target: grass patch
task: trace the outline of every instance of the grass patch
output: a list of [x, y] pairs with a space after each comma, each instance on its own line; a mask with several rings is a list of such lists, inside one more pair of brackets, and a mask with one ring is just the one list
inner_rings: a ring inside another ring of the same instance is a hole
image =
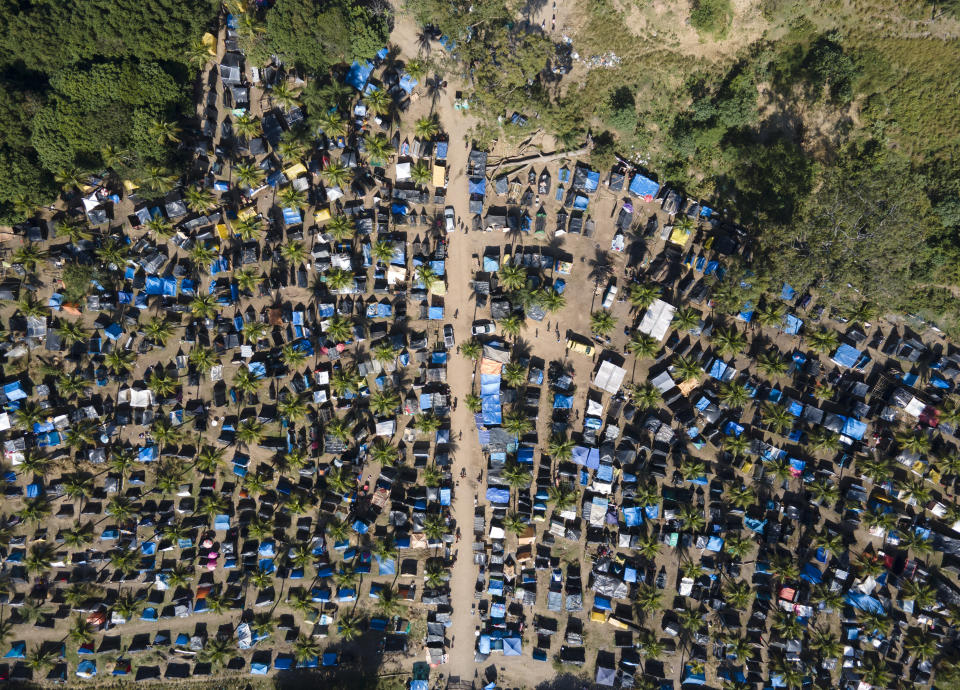
[[702, 36], [707, 35], [717, 38], [725, 37], [731, 23], [733, 14], [730, 0], [695, 0], [693, 9], [690, 16], [691, 24]]

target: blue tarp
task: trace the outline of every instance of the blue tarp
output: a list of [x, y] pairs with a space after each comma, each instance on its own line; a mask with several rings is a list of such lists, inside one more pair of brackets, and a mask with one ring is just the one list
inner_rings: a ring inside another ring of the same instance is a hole
[[572, 409], [573, 401], [573, 396], [558, 394], [554, 394], [553, 407], [555, 409]]
[[595, 191], [598, 189], [600, 177], [599, 172], [588, 170], [586, 173], [586, 177], [584, 185], [584, 189], [589, 192]]
[[358, 90], [362, 91], [374, 67], [369, 61], [365, 61], [362, 65], [355, 60], [349, 69], [344, 81]]
[[468, 185], [468, 190], [470, 194], [485, 195], [486, 182], [486, 178], [469, 178]]
[[794, 289], [788, 284], [784, 282], [780, 296], [782, 300], [787, 301], [792, 301], [796, 294]]
[[436, 143], [435, 156], [437, 160], [445, 160], [447, 156], [448, 147], [448, 143], [445, 141], [440, 141]]
[[503, 638], [503, 652], [504, 656], [520, 656], [522, 652], [522, 641], [520, 637]]
[[724, 541], [722, 538], [715, 536], [711, 536], [708, 540], [706, 548], [707, 551], [715, 552], [719, 552], [723, 547]]
[[648, 178], [638, 173], [634, 175], [629, 185], [629, 190], [631, 194], [638, 196], [649, 202], [655, 197], [659, 190], [659, 184]]
[[804, 321], [791, 314], [786, 314], [784, 318], [784, 323], [783, 332], [792, 335], [797, 335], [802, 327]]
[[488, 487], [486, 494], [487, 502], [499, 504], [505, 504], [509, 503], [510, 497], [510, 493], [508, 489], [496, 487]]
[[859, 358], [861, 354], [856, 348], [846, 344], [841, 344], [831, 358], [832, 361], [839, 366], [849, 367], [853, 367]]
[[595, 469], [599, 467], [599, 450], [596, 448], [588, 448], [581, 446], [574, 446], [572, 453], [572, 460], [579, 465], [585, 466], [589, 469]]
[[589, 199], [585, 196], [581, 195], [577, 195], [574, 200], [573, 207], [578, 210], [583, 210], [587, 209], [589, 203]]
[[292, 225], [301, 223], [302, 221], [301, 215], [299, 209], [295, 208], [289, 208], [285, 207], [282, 211], [283, 218], [285, 225]]
[[848, 417], [845, 421], [844, 426], [842, 430], [842, 434], [856, 440], [862, 440], [867, 428], [866, 424], [853, 418]]
[[428, 318], [431, 320], [442, 320], [444, 317], [444, 312], [443, 307], [439, 306], [433, 306], [429, 307], [428, 314]]
[[882, 614], [886, 612], [882, 602], [877, 598], [857, 592], [848, 592], [845, 596], [845, 601], [852, 606], [859, 610]]
[[485, 395], [481, 397], [482, 407], [482, 417], [484, 425], [498, 425], [502, 423], [502, 411], [499, 393], [498, 394]]
[[811, 563], [806, 563], [801, 570], [800, 578], [813, 584], [818, 584], [822, 582], [822, 573], [816, 566]]
[[640, 508], [636, 506], [630, 506], [628, 507], [623, 507], [622, 509], [624, 517], [625, 525], [629, 527], [639, 526], [642, 522], [642, 513]]
[[401, 77], [399, 81], [399, 86], [409, 95], [412, 91], [414, 87], [418, 84], [418, 81], [414, 79], [408, 74], [404, 73]]
[[744, 525], [751, 530], [762, 534], [764, 530], [767, 520], [758, 520], [748, 517], [744, 517]]

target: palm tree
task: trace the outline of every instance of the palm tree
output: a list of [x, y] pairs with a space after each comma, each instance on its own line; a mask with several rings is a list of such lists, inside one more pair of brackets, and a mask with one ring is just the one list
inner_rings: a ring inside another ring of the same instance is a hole
[[830, 589], [829, 585], [823, 584], [819, 584], [814, 587], [811, 597], [811, 601], [820, 605], [825, 609], [834, 610], [840, 609], [844, 603], [844, 596], [842, 592], [834, 591]]
[[730, 488], [726, 493], [727, 499], [730, 504], [742, 510], [745, 510], [756, 504], [757, 498], [756, 493], [752, 487], [741, 485], [742, 486]]
[[903, 647], [909, 654], [911, 658], [927, 661], [932, 659], [937, 655], [938, 649], [937, 644], [935, 639], [921, 629], [915, 628], [910, 628], [904, 637], [903, 642]]
[[423, 161], [418, 161], [411, 166], [410, 174], [414, 184], [422, 187], [426, 186], [432, 182], [432, 171], [429, 165]]
[[434, 116], [425, 116], [418, 119], [415, 124], [415, 135], [421, 139], [429, 140], [436, 136], [439, 131], [439, 124]]
[[777, 582], [781, 582], [796, 580], [799, 575], [799, 568], [796, 561], [793, 557], [782, 554], [775, 554], [770, 560], [770, 570]]
[[533, 430], [533, 423], [527, 414], [522, 410], [512, 410], [503, 417], [503, 429], [517, 437], [521, 437]]
[[151, 373], [147, 383], [148, 388], [156, 395], [161, 398], [165, 398], [172, 394], [177, 388], [177, 380], [166, 373], [155, 368]]
[[651, 337], [642, 333], [636, 332], [633, 335], [627, 345], [628, 352], [639, 359], [651, 359], [655, 358], [660, 349], [660, 345], [658, 341]]
[[520, 386], [526, 381], [527, 371], [527, 367], [522, 362], [516, 361], [512, 361], [505, 365], [502, 371], [502, 378], [508, 385], [515, 388]]
[[39, 264], [46, 260], [48, 253], [32, 244], [26, 244], [17, 248], [14, 252], [11, 258], [13, 263], [22, 265], [24, 269], [31, 272], [35, 270]]
[[204, 213], [217, 207], [217, 200], [212, 190], [198, 186], [191, 186], [184, 190], [184, 200], [188, 208], [196, 213]]
[[27, 498], [24, 502], [24, 506], [16, 514], [24, 521], [38, 524], [48, 518], [52, 510], [48, 499], [43, 496], [32, 498]]
[[400, 397], [397, 391], [387, 388], [373, 393], [370, 398], [369, 403], [371, 411], [375, 414], [382, 417], [395, 413], [400, 404]]
[[233, 172], [236, 177], [238, 183], [243, 187], [252, 188], [262, 183], [265, 177], [265, 173], [263, 169], [257, 165], [252, 161], [239, 163], [233, 166]]
[[392, 98], [385, 89], [371, 89], [368, 93], [364, 94], [363, 99], [369, 110], [376, 115], [383, 115], [388, 113], [392, 105]]
[[721, 327], [716, 329], [711, 337], [712, 341], [720, 354], [726, 356], [735, 355], [743, 350], [746, 346], [747, 340], [745, 334], [732, 327], [727, 328]]
[[928, 453], [931, 445], [929, 437], [922, 434], [915, 434], [909, 431], [895, 434], [895, 440], [898, 446], [902, 449], [909, 452], [921, 455]]
[[677, 331], [688, 331], [696, 327], [700, 323], [702, 316], [700, 312], [691, 307], [680, 307], [674, 314], [671, 324]]
[[355, 228], [353, 221], [350, 217], [343, 214], [338, 214], [332, 218], [325, 227], [325, 232], [331, 236], [338, 243], [354, 236]]
[[212, 318], [217, 314], [218, 306], [214, 295], [208, 294], [198, 294], [190, 301], [190, 309], [193, 314], [199, 318]]
[[189, 362], [202, 374], [208, 373], [213, 367], [217, 359], [214, 351], [210, 348], [199, 346], [195, 346], [191, 350], [188, 356]]
[[661, 294], [661, 290], [660, 286], [650, 283], [644, 283], [640, 284], [635, 284], [631, 285], [629, 290], [628, 299], [632, 307], [638, 310], [646, 310]]
[[174, 233], [174, 229], [171, 223], [166, 219], [162, 217], [158, 217], [149, 219], [145, 224], [148, 230], [160, 238], [170, 238]]
[[429, 434], [438, 430], [442, 423], [439, 418], [427, 413], [421, 413], [414, 418], [413, 425], [416, 430], [423, 434]]
[[819, 504], [824, 505], [828, 507], [834, 505], [839, 498], [839, 488], [831, 482], [823, 478], [819, 478], [808, 484], [807, 488], [810, 493], [813, 500]]
[[300, 634], [297, 638], [294, 644], [293, 653], [295, 658], [299, 664], [304, 664], [318, 657], [321, 651], [319, 644], [310, 637], [306, 635]]
[[47, 645], [41, 643], [36, 647], [26, 656], [25, 663], [27, 667], [34, 671], [39, 671], [53, 665], [55, 661], [55, 652]]
[[867, 661], [865, 661], [862, 667], [863, 673], [863, 680], [871, 686], [879, 688], [886, 688], [890, 686], [893, 676], [886, 663], [882, 659], [876, 658], [871, 658]]
[[271, 100], [284, 110], [288, 110], [299, 104], [298, 96], [299, 92], [285, 81], [275, 84], [269, 94]]
[[427, 586], [435, 589], [441, 587], [446, 582], [449, 577], [449, 570], [437, 559], [430, 559], [427, 563], [425, 569], [425, 579]]
[[240, 392], [242, 396], [249, 396], [254, 394], [259, 390], [262, 380], [256, 376], [247, 368], [240, 367], [232, 379], [232, 384], [235, 389]]
[[83, 616], [77, 615], [74, 619], [68, 631], [68, 637], [77, 644], [83, 644], [92, 641], [94, 637], [93, 629]]
[[498, 280], [503, 288], [508, 291], [513, 291], [518, 290], [526, 285], [527, 279], [527, 273], [525, 268], [519, 265], [509, 264], [504, 264], [497, 273]]
[[54, 172], [54, 180], [63, 191], [83, 188], [89, 176], [89, 172], [75, 167], [63, 167]]
[[280, 401], [278, 405], [278, 411], [281, 417], [291, 422], [296, 422], [305, 417], [308, 411], [308, 407], [306, 401], [300, 395], [288, 395]]
[[547, 449], [550, 456], [559, 461], [564, 461], [569, 460], [572, 456], [572, 448], [576, 445], [574, 441], [561, 433], [556, 433], [550, 436]]
[[289, 131], [284, 134], [275, 151], [282, 161], [291, 161], [303, 158], [307, 152], [307, 147], [304, 142], [290, 135]]
[[179, 143], [180, 139], [181, 129], [177, 123], [160, 120], [155, 120], [150, 123], [148, 130], [149, 134], [156, 138], [157, 142], [161, 144], [169, 142], [172, 143]]
[[614, 330], [617, 321], [615, 317], [606, 310], [600, 310], [592, 313], [590, 318], [591, 330], [595, 335], [603, 336], [608, 334]]
[[765, 402], [761, 409], [761, 416], [764, 423], [776, 433], [781, 434], [792, 428], [794, 422], [794, 418], [787, 409], [782, 406], [772, 402]]
[[250, 445], [258, 442], [263, 438], [264, 432], [263, 425], [255, 419], [245, 419], [238, 425], [235, 436], [238, 443], [245, 445]]
[[233, 128], [235, 133], [239, 136], [245, 139], [249, 139], [257, 137], [261, 134], [262, 130], [261, 122], [249, 112], [245, 112], [233, 120]]
[[690, 381], [699, 380], [705, 373], [697, 361], [685, 356], [678, 356], [672, 366], [675, 372], [680, 376], [683, 381]]
[[350, 642], [355, 639], [360, 635], [360, 630], [361, 620], [358, 614], [348, 612], [341, 614], [339, 621], [338, 631], [341, 638], [346, 642]]
[[45, 573], [50, 568], [55, 551], [53, 546], [49, 544], [32, 544], [23, 560], [24, 567], [28, 573], [37, 574]]
[[376, 134], [378, 135], [365, 137], [364, 142], [367, 154], [370, 160], [377, 163], [382, 163], [388, 160], [393, 154], [393, 150], [387, 137], [383, 134]]
[[461, 345], [461, 354], [468, 359], [476, 362], [482, 354], [482, 345], [474, 337]]
[[750, 399], [750, 392], [746, 386], [733, 382], [729, 382], [721, 385], [719, 396], [719, 400], [728, 407], [734, 409], [738, 409], [744, 407]]
[[812, 333], [808, 334], [807, 338], [811, 349], [820, 354], [826, 354], [837, 348], [839, 341], [838, 335], [835, 330], [821, 329]]
[[729, 581], [724, 588], [724, 599], [729, 607], [740, 610], [747, 610], [753, 595], [752, 589], [748, 583], [741, 581]]
[[516, 490], [528, 487], [532, 479], [532, 475], [530, 471], [519, 463], [513, 461], [506, 463], [502, 471], [502, 477], [510, 487]]
[[[223, 665], [234, 651], [235, 647], [232, 639], [218, 636], [208, 641], [198, 656], [199, 660], [212, 666], [217, 667]], [[218, 597], [208, 597], [208, 605], [212, 612], [214, 603], [220, 600]]]
[[428, 487], [437, 487], [442, 483], [443, 477], [443, 472], [435, 465], [432, 464], [425, 467], [423, 473], [423, 484]]
[[568, 509], [575, 504], [578, 498], [578, 493], [570, 483], [566, 482], [562, 482], [554, 486], [549, 487], [548, 492], [548, 500], [553, 506], [555, 511], [562, 512]]
[[523, 535], [527, 528], [527, 523], [517, 512], [511, 512], [504, 518], [503, 525], [506, 530], [512, 532], [518, 536]]
[[373, 443], [370, 450], [372, 459], [382, 466], [392, 466], [398, 461], [398, 449], [389, 443], [386, 439], [378, 438]]
[[936, 590], [931, 586], [912, 580], [904, 581], [899, 590], [900, 598], [907, 601], [914, 601], [918, 610], [915, 610], [914, 615], [918, 615], [920, 611], [931, 608], [937, 602], [937, 597]]
[[203, 243], [196, 243], [191, 248], [189, 252], [190, 257], [194, 264], [197, 268], [209, 266], [218, 256], [218, 252], [214, 249]]
[[155, 317], [144, 325], [144, 333], [150, 340], [162, 346], [166, 345], [167, 341], [173, 334], [174, 330], [174, 326], [165, 319], [161, 318]]
[[778, 326], [783, 322], [783, 318], [785, 314], [785, 308], [783, 305], [774, 303], [765, 303], [756, 312], [757, 320], [761, 327], [769, 327]]
[[15, 414], [15, 425], [21, 429], [32, 432], [35, 424], [41, 423], [46, 417], [46, 413], [35, 403], [26, 402]]
[[522, 329], [525, 325], [525, 319], [517, 314], [512, 314], [500, 322], [501, 328], [504, 334], [513, 337], [517, 337]]
[[223, 461], [223, 457], [224, 451], [209, 445], [203, 445], [198, 452], [195, 462], [195, 466], [197, 470], [204, 474], [213, 475], [221, 468]]
[[172, 190], [177, 182], [177, 175], [171, 173], [167, 168], [159, 166], [147, 166], [140, 175], [138, 180], [139, 186], [147, 192], [151, 194], [163, 195]]
[[350, 179], [351, 175], [350, 169], [340, 161], [334, 161], [329, 164], [321, 171], [321, 175], [328, 187], [332, 188], [337, 187], [342, 187]]
[[723, 437], [722, 445], [724, 450], [735, 458], [744, 456], [749, 450], [751, 445], [749, 439], [744, 435], [731, 435]]
[[657, 409], [662, 401], [662, 395], [659, 389], [650, 382], [647, 382], [633, 387], [630, 393], [630, 399], [633, 405], [641, 410], [650, 410]]

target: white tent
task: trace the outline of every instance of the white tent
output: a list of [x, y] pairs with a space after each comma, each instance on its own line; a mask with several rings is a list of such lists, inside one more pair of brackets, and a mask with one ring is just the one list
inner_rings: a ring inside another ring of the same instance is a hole
[[676, 307], [658, 298], [647, 310], [639, 326], [641, 332], [650, 336], [656, 340], [661, 342], [665, 339], [668, 332], [670, 324], [676, 311]]
[[396, 181], [402, 181], [411, 179], [411, 165], [408, 161], [403, 163], [396, 163]]
[[144, 408], [153, 405], [153, 393], [149, 390], [135, 390], [131, 388], [120, 391], [117, 399], [119, 404], [129, 403], [132, 408]]
[[622, 384], [626, 373], [625, 369], [616, 365], [609, 361], [604, 361], [601, 364], [593, 382], [596, 387], [612, 395], [618, 392]]

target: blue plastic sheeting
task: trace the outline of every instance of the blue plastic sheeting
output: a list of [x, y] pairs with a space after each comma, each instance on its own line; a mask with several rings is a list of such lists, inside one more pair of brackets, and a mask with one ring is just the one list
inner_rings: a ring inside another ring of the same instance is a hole
[[406, 216], [409, 210], [406, 204], [401, 202], [393, 202], [391, 205], [391, 211], [392, 215]]
[[195, 295], [195, 284], [193, 280], [183, 279], [181, 282], [181, 292], [186, 295]]
[[268, 664], [265, 664], [261, 662], [252, 662], [250, 666], [250, 675], [266, 675], [269, 668]]
[[355, 60], [349, 69], [344, 81], [358, 90], [362, 91], [374, 68], [373, 64], [368, 61], [364, 61], [362, 65]]
[[484, 425], [497, 425], [502, 423], [502, 411], [499, 393], [496, 395], [488, 395], [482, 396], [482, 409], [481, 411]]
[[428, 311], [428, 318], [431, 320], [442, 320], [444, 317], [444, 311], [443, 307], [439, 306], [431, 306]]
[[843, 427], [842, 434], [856, 440], [861, 440], [866, 432], [867, 426], [866, 424], [858, 420], [847, 417]]
[[3, 391], [9, 401], [13, 401], [25, 399], [27, 396], [23, 390], [19, 381], [14, 381], [14, 382], [3, 385]]
[[248, 365], [248, 369], [253, 376], [258, 379], [266, 377], [266, 368], [264, 362], [249, 362]]
[[299, 209], [285, 207], [282, 211], [283, 218], [285, 225], [292, 225], [301, 223], [302, 221], [301, 215]]
[[157, 276], [147, 276], [145, 282], [145, 286], [144, 290], [147, 295], [161, 295], [163, 291], [162, 279]]
[[859, 358], [861, 354], [856, 348], [846, 344], [841, 344], [831, 358], [832, 361], [839, 366], [849, 367], [853, 367]]
[[642, 522], [642, 513], [640, 508], [636, 506], [631, 506], [622, 508], [625, 524], [628, 527], [639, 526]]
[[658, 183], [638, 173], [633, 176], [628, 188], [631, 194], [641, 197], [645, 201], [652, 201], [658, 192], [660, 187]]
[[495, 272], [499, 270], [499, 261], [498, 257], [494, 256], [485, 255], [483, 258], [483, 270], [486, 272]]
[[573, 401], [573, 396], [554, 394], [553, 407], [555, 409], [572, 409]]
[[478, 651], [482, 654], [489, 654], [491, 650], [491, 639], [490, 635], [485, 634], [480, 636], [479, 641]]
[[724, 428], [725, 435], [730, 436], [736, 436], [738, 437], [745, 431], [745, 427], [732, 421], [728, 421]]
[[404, 73], [401, 77], [399, 81], [399, 86], [409, 95], [412, 91], [414, 87], [418, 84], [418, 81], [414, 79], [408, 74]]
[[448, 147], [448, 143], [445, 141], [440, 141], [436, 143], [435, 156], [437, 160], [445, 160], [447, 156]]
[[784, 323], [783, 332], [787, 334], [794, 335], [799, 334], [803, 324], [802, 320], [791, 314], [787, 314], [784, 318]]
[[581, 446], [575, 446], [572, 451], [572, 459], [576, 464], [587, 467], [589, 469], [595, 469], [599, 467], [599, 450], [596, 448], [588, 448]]
[[648, 505], [644, 507], [644, 513], [647, 519], [653, 520], [659, 518], [659, 505]]
[[800, 578], [813, 584], [818, 584], [822, 582], [822, 573], [816, 566], [810, 563], [806, 563], [801, 570]]
[[395, 559], [389, 558], [381, 558], [375, 555], [375, 558], [378, 564], [379, 575], [392, 575], [396, 573], [396, 564]]
[[796, 294], [794, 288], [788, 284], [784, 282], [781, 293], [780, 298], [785, 301], [792, 301]]
[[138, 462], [150, 462], [156, 460], [158, 457], [158, 450], [156, 446], [151, 445], [146, 447], [140, 448], [138, 452]]
[[595, 473], [595, 477], [602, 482], [612, 482], [613, 478], [613, 465], [605, 464], [598, 467]]
[[593, 171], [587, 171], [585, 180], [584, 189], [589, 192], [595, 191], [598, 189], [600, 177], [599, 172]]
[[470, 194], [485, 195], [486, 182], [486, 178], [469, 178], [468, 183], [468, 190]]
[[713, 379], [722, 380], [728, 368], [728, 367], [724, 362], [719, 359], [715, 359], [708, 373]]
[[574, 200], [573, 207], [578, 210], [583, 210], [587, 209], [589, 203], [589, 199], [585, 196], [581, 195], [577, 195]]
[[532, 464], [534, 457], [534, 449], [530, 446], [525, 446], [518, 449], [517, 458], [518, 462]]
[[445, 275], [445, 262], [441, 260], [434, 260], [429, 262], [430, 268], [432, 269], [436, 276], [441, 277]]
[[488, 487], [486, 494], [487, 502], [499, 504], [505, 504], [509, 503], [510, 497], [510, 493], [508, 489], [496, 487]]
[[504, 656], [520, 656], [522, 652], [522, 641], [520, 637], [503, 638], [503, 652]]
[[787, 411], [794, 416], [800, 416], [803, 411], [804, 405], [797, 401], [791, 401], [787, 407]]
[[488, 395], [499, 395], [501, 383], [502, 380], [500, 374], [481, 374], [481, 396]]
[[762, 534], [765, 528], [767, 520], [759, 520], [747, 517], [744, 517], [744, 525], [748, 528], [755, 532]]
[[929, 379], [930, 384], [934, 386], [943, 390], [948, 390], [952, 387], [951, 384], [943, 379], [936, 376], [931, 376], [930, 381]]
[[715, 536], [711, 536], [708, 541], [707, 546], [705, 547], [707, 551], [718, 552], [722, 550], [724, 542], [722, 538]]
[[440, 505], [445, 506], [451, 505], [451, 490], [448, 488], [441, 488], [439, 491], [439, 499]]
[[597, 594], [594, 598], [594, 608], [601, 611], [607, 611], [612, 609], [611, 602], [610, 598], [608, 597]]
[[886, 612], [882, 602], [877, 598], [857, 592], [848, 592], [845, 596], [845, 601], [852, 606], [859, 610], [882, 614]]
[[229, 515], [223, 514], [215, 515], [214, 526], [215, 531], [225, 531], [230, 529], [230, 522]]
[[698, 685], [705, 685], [706, 683], [705, 673], [694, 673], [690, 666], [685, 666], [685, 676], [682, 682], [683, 684]]

